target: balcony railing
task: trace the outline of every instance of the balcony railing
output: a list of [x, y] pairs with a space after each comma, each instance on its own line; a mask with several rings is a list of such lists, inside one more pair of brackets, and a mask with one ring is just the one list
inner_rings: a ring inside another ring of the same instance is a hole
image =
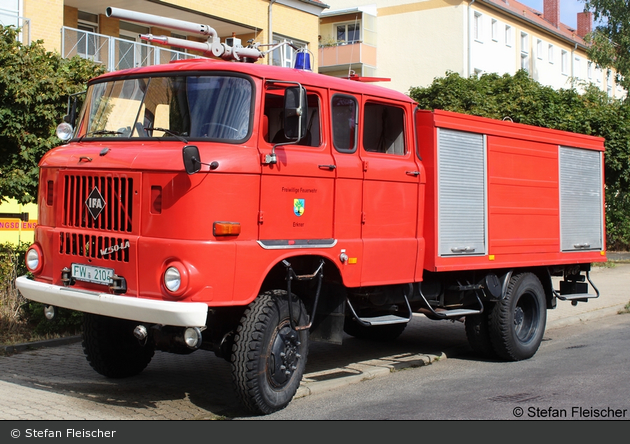
[[0, 25], [5, 26], [13, 26], [20, 29], [18, 36], [18, 40], [24, 45], [30, 45], [31, 41], [30, 30], [31, 28], [30, 19], [19, 16], [13, 14], [8, 11], [0, 9]]
[[319, 47], [319, 67], [321, 68], [353, 64], [364, 64], [372, 66], [376, 66], [376, 47], [359, 42], [343, 44]]
[[112, 71], [130, 68], [163, 64], [176, 60], [199, 58], [203, 57], [183, 52], [128, 40], [67, 27], [62, 27], [62, 57], [67, 58], [78, 56], [106, 65], [107, 71]]

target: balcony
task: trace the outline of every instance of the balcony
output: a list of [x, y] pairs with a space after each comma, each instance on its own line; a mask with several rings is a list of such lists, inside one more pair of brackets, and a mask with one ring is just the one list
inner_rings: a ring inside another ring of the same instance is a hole
[[163, 64], [176, 60], [199, 58], [203, 57], [183, 52], [128, 40], [67, 27], [62, 27], [62, 57], [67, 58], [79, 56], [104, 65], [108, 71]]
[[367, 66], [372, 68], [376, 67], [376, 47], [360, 42], [353, 43], [341, 44], [319, 47], [319, 73], [330, 73], [336, 71], [344, 71], [350, 69], [354, 70], [359, 75], [363, 74], [363, 67]]

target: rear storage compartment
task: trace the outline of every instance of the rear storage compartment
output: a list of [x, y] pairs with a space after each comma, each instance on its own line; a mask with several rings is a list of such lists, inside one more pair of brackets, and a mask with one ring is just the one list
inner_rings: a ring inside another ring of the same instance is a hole
[[441, 111], [419, 111], [416, 116], [419, 153], [427, 170], [425, 221], [426, 250], [425, 255], [425, 269], [431, 271], [519, 267], [598, 262], [605, 261], [603, 168], [604, 164], [604, 139], [596, 137]]

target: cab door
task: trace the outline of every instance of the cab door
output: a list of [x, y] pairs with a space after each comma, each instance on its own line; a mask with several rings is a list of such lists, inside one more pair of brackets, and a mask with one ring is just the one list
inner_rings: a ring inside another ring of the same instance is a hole
[[411, 110], [402, 104], [367, 97], [363, 100], [361, 112], [360, 139], [360, 155], [363, 169], [362, 236], [364, 247], [362, 273], [362, 285], [376, 285], [414, 281], [419, 246], [417, 237], [418, 197], [421, 172], [416, 163], [410, 116]]
[[322, 104], [324, 93], [320, 89], [306, 87], [306, 98], [308, 105], [305, 136], [299, 141], [291, 140], [292, 134], [287, 134], [283, 125], [285, 119], [284, 94], [287, 85], [277, 82], [267, 83], [263, 104], [264, 110], [262, 151], [275, 153], [274, 163], [263, 160], [261, 180], [261, 189], [259, 223], [259, 238], [263, 248], [305, 248], [326, 247], [334, 245], [333, 234], [333, 216], [335, 165], [329, 147], [322, 136]]

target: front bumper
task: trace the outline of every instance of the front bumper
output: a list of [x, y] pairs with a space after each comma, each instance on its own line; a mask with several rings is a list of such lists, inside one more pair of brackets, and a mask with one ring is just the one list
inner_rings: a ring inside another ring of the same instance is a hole
[[208, 307], [205, 303], [164, 301], [124, 296], [80, 290], [38, 282], [24, 276], [16, 278], [16, 286], [25, 298], [36, 302], [79, 311], [141, 322], [173, 326], [190, 327], [202, 327], [206, 325]]

